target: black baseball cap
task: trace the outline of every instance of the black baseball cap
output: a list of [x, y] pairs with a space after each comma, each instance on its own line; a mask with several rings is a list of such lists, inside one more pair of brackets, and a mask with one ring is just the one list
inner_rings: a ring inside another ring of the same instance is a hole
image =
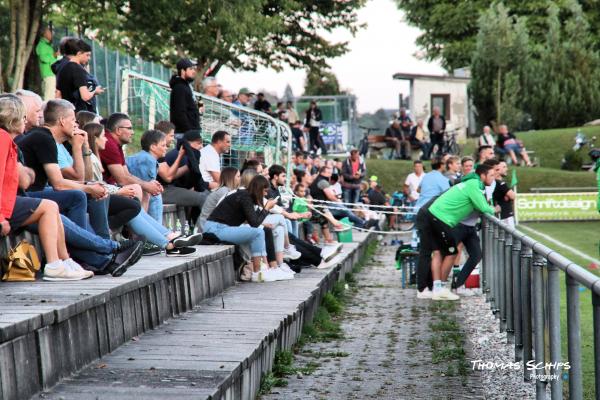
[[191, 68], [196, 66], [196, 63], [193, 63], [190, 59], [184, 58], [182, 59], [181, 59], [177, 62], [176, 67], [178, 71], [184, 70], [188, 68]]
[[189, 130], [184, 133], [184, 139], [188, 141], [188, 142], [202, 140], [201, 131], [202, 130]]

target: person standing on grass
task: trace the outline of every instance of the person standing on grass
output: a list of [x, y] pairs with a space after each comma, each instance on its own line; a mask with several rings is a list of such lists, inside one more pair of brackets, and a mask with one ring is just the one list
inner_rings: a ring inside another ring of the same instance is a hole
[[36, 55], [38, 56], [40, 72], [43, 83], [43, 97], [45, 101], [51, 100], [55, 97], [56, 87], [56, 77], [51, 68], [51, 65], [57, 62], [56, 53], [52, 45], [53, 32], [50, 26], [44, 26], [41, 33], [41, 37], [35, 49]]
[[342, 165], [342, 179], [343, 197], [345, 203], [356, 203], [359, 201], [360, 189], [360, 182], [365, 178], [366, 172], [366, 168], [364, 163], [361, 159], [357, 149], [352, 149], [349, 157]]
[[445, 117], [441, 115], [439, 107], [435, 106], [432, 111], [432, 114], [428, 121], [428, 129], [430, 133], [430, 146], [429, 150], [428, 159], [430, 157], [433, 150], [434, 146], [437, 146], [436, 155], [442, 155], [443, 150], [444, 146], [444, 135], [446, 128], [446, 122]]

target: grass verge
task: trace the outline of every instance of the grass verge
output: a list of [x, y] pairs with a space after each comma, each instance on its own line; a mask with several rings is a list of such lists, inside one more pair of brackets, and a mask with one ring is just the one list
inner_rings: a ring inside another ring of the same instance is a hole
[[301, 335], [297, 343], [293, 346], [292, 351], [280, 351], [276, 352], [272, 371], [262, 377], [258, 396], [269, 394], [274, 387], [285, 387], [288, 383], [286, 377], [296, 374], [310, 375], [321, 365], [317, 361], [311, 361], [301, 367], [294, 365], [294, 354], [302, 353], [315, 358], [347, 357], [349, 353], [339, 352], [325, 352], [315, 353], [311, 351], [303, 352], [303, 347], [309, 343], [327, 342], [344, 338], [340, 323], [345, 305], [350, 295], [348, 292], [358, 290], [354, 275], [362, 270], [367, 261], [371, 259], [377, 247], [377, 242], [373, 241], [368, 244], [362, 257], [353, 267], [352, 272], [346, 274], [345, 279], [336, 282], [331, 291], [325, 294], [311, 322], [304, 324]]
[[460, 377], [464, 387], [467, 383], [467, 378], [469, 374], [469, 363], [467, 362], [464, 347], [464, 339], [465, 335], [461, 328], [459, 323], [456, 318], [455, 313], [457, 306], [456, 302], [432, 302], [429, 307], [429, 311], [432, 317], [429, 327], [434, 334], [430, 340], [430, 344], [432, 351], [432, 362], [435, 364], [446, 364], [446, 371], [441, 374], [445, 376]]

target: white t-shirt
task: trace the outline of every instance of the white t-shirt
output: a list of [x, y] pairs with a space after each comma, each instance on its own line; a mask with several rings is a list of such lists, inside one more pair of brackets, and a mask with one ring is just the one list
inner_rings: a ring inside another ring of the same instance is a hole
[[413, 172], [408, 175], [406, 179], [405, 183], [409, 188], [409, 196], [413, 199], [418, 199], [420, 194], [417, 191], [417, 189], [420, 185], [423, 178], [425, 174], [423, 173], [419, 176], [418, 176]]
[[214, 181], [210, 172], [221, 172], [220, 158], [219, 154], [213, 146], [210, 144], [201, 149], [200, 152], [201, 156], [200, 157], [199, 168], [204, 182], [209, 183]]

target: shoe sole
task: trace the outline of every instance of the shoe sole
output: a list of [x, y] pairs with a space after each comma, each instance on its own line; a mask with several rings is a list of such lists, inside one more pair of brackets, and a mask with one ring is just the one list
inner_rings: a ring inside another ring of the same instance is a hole
[[456, 301], [460, 299], [460, 297], [456, 298], [438, 297], [433, 297], [430, 299], [437, 301]]
[[292, 257], [291, 255], [285, 254], [284, 255], [284, 260], [296, 260], [302, 257], [302, 254], [299, 253], [296, 257]]
[[137, 250], [132, 253], [120, 266], [111, 273], [111, 276], [115, 277], [119, 277], [123, 275], [127, 271], [129, 267], [135, 264], [141, 258], [143, 251], [143, 245], [139, 245]]
[[193, 253], [186, 254], [168, 253], [165, 255], [168, 257], [180, 257], [191, 256], [195, 254], [197, 252], [193, 252]]
[[90, 277], [72, 278], [64, 278], [56, 277], [56, 278], [44, 276], [43, 275], [42, 280], [49, 281], [75, 281], [87, 279], [91, 278], [91, 275]]
[[155, 251], [147, 253], [142, 253], [142, 256], [152, 256], [157, 255], [161, 253], [161, 251]]

